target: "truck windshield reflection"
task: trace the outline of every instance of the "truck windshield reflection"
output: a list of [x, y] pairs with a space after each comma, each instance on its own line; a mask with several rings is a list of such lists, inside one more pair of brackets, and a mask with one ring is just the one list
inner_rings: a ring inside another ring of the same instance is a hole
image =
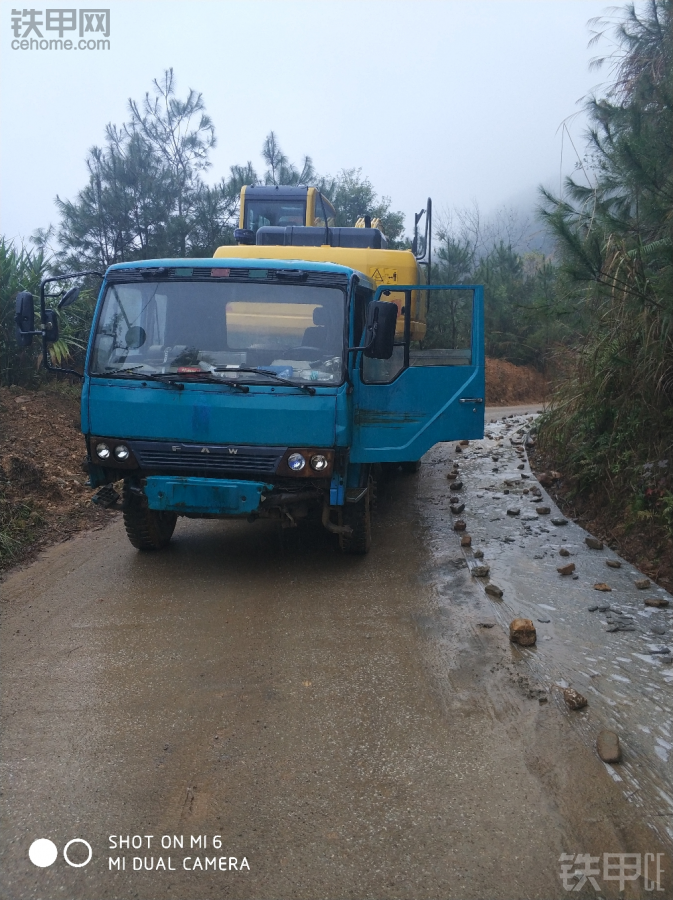
[[345, 293], [339, 288], [276, 284], [173, 282], [163, 281], [108, 285], [95, 336], [90, 371], [100, 375], [122, 372], [140, 378], [145, 374], [188, 374], [196, 380], [201, 372], [208, 381], [215, 377], [264, 382], [264, 374], [241, 370], [260, 367], [291, 381], [340, 384], [344, 376], [345, 320]]

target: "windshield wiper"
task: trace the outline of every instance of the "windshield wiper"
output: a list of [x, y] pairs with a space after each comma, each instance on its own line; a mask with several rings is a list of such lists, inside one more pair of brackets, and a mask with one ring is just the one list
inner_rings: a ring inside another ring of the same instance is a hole
[[208, 372], [166, 373], [158, 373], [138, 372], [145, 364], [115, 369], [108, 372], [91, 372], [92, 375], [103, 377], [124, 377], [129, 373], [130, 377], [154, 380], [174, 386], [181, 390], [185, 387], [183, 382], [187, 380], [205, 381], [226, 386], [244, 393], [249, 393], [249, 386], [240, 384], [213, 377]]
[[216, 372], [229, 372], [233, 374], [241, 372], [253, 373], [270, 377], [283, 384], [297, 388], [310, 394], [313, 395], [317, 392], [314, 387], [300, 383], [297, 383], [283, 377], [274, 372], [261, 367], [231, 366], [214, 366], [211, 371]]
[[205, 382], [219, 384], [246, 393], [250, 392], [247, 385], [229, 381], [220, 378], [214, 377], [208, 372], [189, 372], [180, 374], [166, 373], [172, 377], [188, 380], [195, 382]]
[[132, 367], [113, 369], [106, 372], [92, 372], [91, 375], [101, 377], [126, 377], [156, 380], [162, 383], [170, 384], [180, 390], [184, 389], [184, 385], [173, 380], [167, 380], [165, 376], [159, 373], [141, 373], [135, 370], [143, 368], [144, 364]]

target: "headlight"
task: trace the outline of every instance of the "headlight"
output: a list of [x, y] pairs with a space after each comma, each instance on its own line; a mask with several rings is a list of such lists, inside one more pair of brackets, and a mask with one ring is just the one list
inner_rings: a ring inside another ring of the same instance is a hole
[[130, 450], [125, 444], [120, 444], [115, 447], [114, 451], [114, 455], [117, 460], [123, 462], [129, 459], [130, 454]]
[[97, 444], [95, 450], [96, 454], [100, 459], [105, 460], [109, 458], [111, 453], [109, 445], [103, 442]]
[[304, 457], [299, 453], [292, 453], [288, 458], [287, 463], [290, 469], [294, 471], [301, 471], [305, 467], [306, 463]]
[[322, 454], [317, 454], [312, 457], [310, 461], [311, 468], [312, 468], [316, 471], [321, 471], [325, 470], [328, 466], [328, 460]]

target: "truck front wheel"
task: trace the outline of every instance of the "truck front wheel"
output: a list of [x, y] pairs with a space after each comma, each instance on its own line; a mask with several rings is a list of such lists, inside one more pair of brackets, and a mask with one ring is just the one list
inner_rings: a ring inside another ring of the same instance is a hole
[[157, 550], [161, 549], [169, 543], [175, 528], [177, 517], [176, 513], [152, 510], [148, 508], [143, 497], [131, 493], [125, 485], [124, 490], [123, 519], [129, 542], [137, 549], [142, 551]]

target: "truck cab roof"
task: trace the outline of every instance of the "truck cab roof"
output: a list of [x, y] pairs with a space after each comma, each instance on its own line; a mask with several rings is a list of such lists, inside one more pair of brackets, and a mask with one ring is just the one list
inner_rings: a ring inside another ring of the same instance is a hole
[[[355, 273], [362, 283], [373, 291], [377, 285], [365, 274], [349, 266], [325, 261], [309, 261], [304, 259], [276, 258], [269, 254], [269, 248], [265, 248], [267, 255], [258, 257], [226, 255], [226, 269], [259, 269], [291, 270], [300, 268], [304, 271], [330, 273], [348, 278]], [[221, 270], [225, 267], [222, 258], [181, 258], [142, 260], [113, 264], [107, 268], [106, 277], [114, 273], [125, 274], [136, 274], [141, 277], [152, 275], [158, 278], [175, 278], [175, 270], [205, 270], [197, 274], [205, 275], [207, 270]], [[226, 249], [237, 250], [241, 248], [233, 246]]]

